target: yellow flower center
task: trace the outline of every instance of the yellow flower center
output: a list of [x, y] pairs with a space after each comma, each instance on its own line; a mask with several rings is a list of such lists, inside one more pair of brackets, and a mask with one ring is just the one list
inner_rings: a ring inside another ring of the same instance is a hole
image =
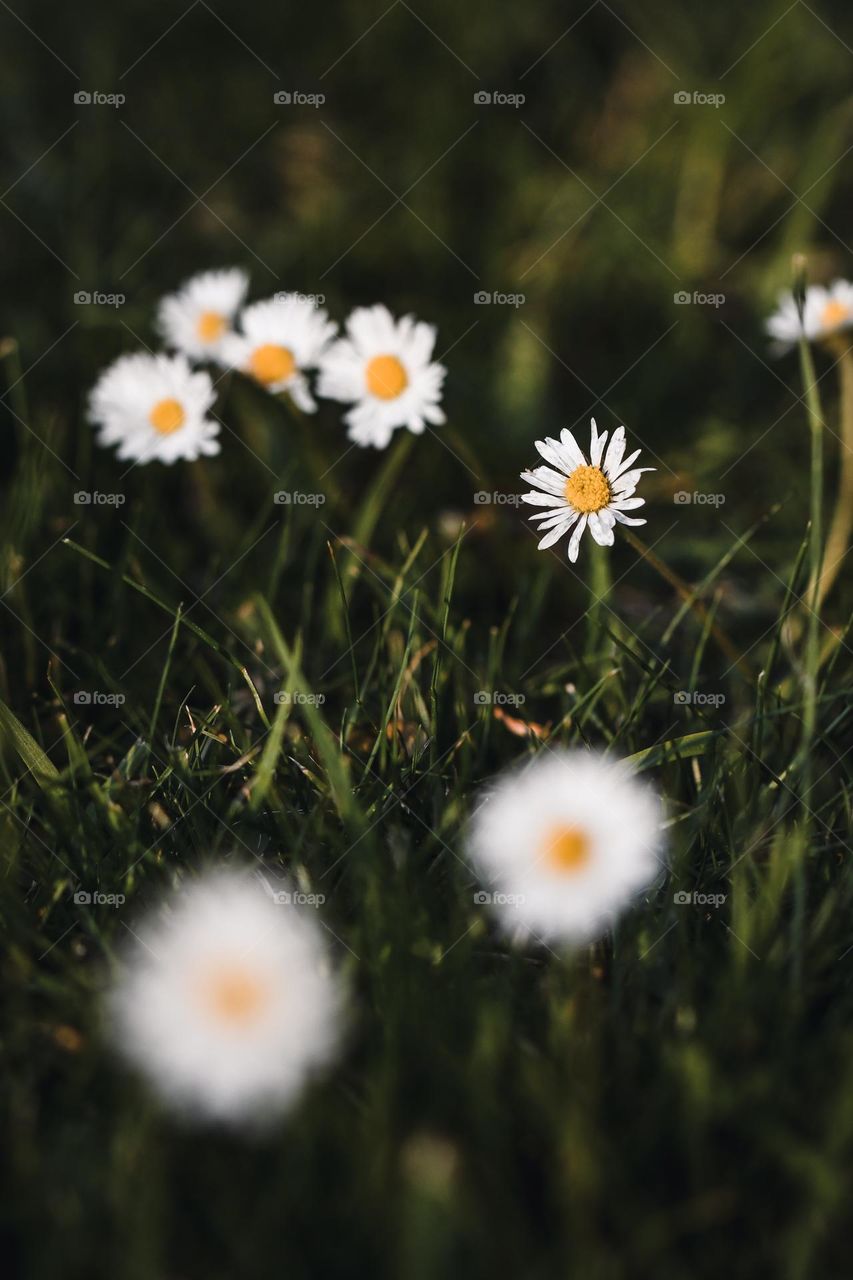
[[847, 319], [849, 314], [848, 307], [843, 303], [837, 300], [833, 299], [826, 304], [821, 315], [821, 323], [822, 327], [827, 329], [836, 327], [841, 324]]
[[371, 358], [366, 369], [366, 381], [369, 392], [380, 399], [387, 400], [396, 398], [407, 388], [409, 380], [405, 368], [396, 356], [388, 355], [382, 355]]
[[209, 1010], [218, 1020], [231, 1024], [244, 1025], [255, 1017], [266, 1002], [268, 995], [266, 985], [253, 973], [238, 964], [234, 966], [224, 966], [207, 975], [201, 986], [201, 994]]
[[226, 326], [226, 321], [224, 316], [217, 312], [208, 310], [201, 313], [197, 322], [197, 336], [202, 342], [211, 343], [219, 339], [225, 330]]
[[263, 344], [253, 351], [249, 360], [249, 370], [257, 380], [266, 386], [290, 378], [296, 371], [296, 362], [292, 353], [288, 348], [277, 344]]
[[591, 848], [588, 835], [579, 827], [565, 825], [552, 828], [543, 843], [543, 856], [552, 869], [561, 872], [577, 872], [587, 865], [591, 856]]
[[582, 465], [574, 470], [568, 478], [565, 485], [565, 495], [567, 499], [576, 510], [582, 513], [596, 512], [607, 505], [611, 497], [610, 484], [599, 467]]
[[149, 413], [149, 420], [157, 432], [164, 435], [168, 435], [179, 429], [185, 422], [185, 412], [180, 402], [173, 398], [164, 398], [156, 403]]

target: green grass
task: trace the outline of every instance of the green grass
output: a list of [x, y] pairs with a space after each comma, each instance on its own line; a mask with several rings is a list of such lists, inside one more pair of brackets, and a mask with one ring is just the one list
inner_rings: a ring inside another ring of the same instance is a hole
[[[177, 16], [170, 7], [93, 5], [85, 23], [34, 1], [21, 23], [0, 11], [8, 65], [0, 89], [11, 148], [6, 187], [0, 474], [0, 793], [4, 1260], [28, 1278], [479, 1277], [833, 1277], [846, 1274], [853, 1125], [850, 586], [842, 568], [808, 640], [810, 420], [795, 357], [770, 361], [761, 322], [801, 249], [815, 279], [850, 273], [849, 72], [841, 5], [802, 6], [725, 4], [700, 17], [666, 0], [636, 12], [599, 5], [527, 73], [573, 18], [544, 4], [509, 17], [440, 0], [414, 7], [440, 41], [399, 4], [324, 77], [383, 9], [347, 0], [331, 27], [310, 11], [216, 9], [249, 51], [201, 4], [132, 67]], [[104, 1045], [99, 997], [129, 925], [177, 879], [225, 859], [326, 895], [320, 918], [354, 995], [350, 1033], [340, 1062], [260, 1139], [175, 1123]], [[336, 405], [306, 420], [231, 377], [222, 382], [223, 454], [203, 465], [127, 469], [95, 445], [83, 414], [85, 392], [113, 355], [153, 341], [153, 304], [193, 270], [234, 262], [252, 268], [254, 297], [285, 287], [325, 293], [334, 318], [375, 299], [437, 323], [447, 375], [448, 427], [378, 453], [347, 449]], [[479, 787], [503, 767], [559, 745], [590, 745], [629, 758], [666, 799], [670, 871], [605, 940], [577, 951], [512, 950], [479, 905], [461, 833]], [[520, 492], [535, 440], [594, 413], [654, 454], [643, 549], [617, 536], [609, 593], [590, 610], [590, 584], [607, 585], [587, 540], [574, 568], [560, 546], [539, 555], [523, 511], [474, 501], [477, 491]], [[835, 506], [840, 411], [835, 356], [814, 352], [823, 421], [824, 528]], [[527, 93], [524, 110], [475, 111], [477, 86]], [[273, 89], [326, 90], [324, 109], [275, 110]], [[76, 87], [127, 91], [122, 110], [72, 107]], [[525, 697], [507, 715], [537, 728], [530, 734], [474, 699], [480, 689]], [[673, 90], [721, 90], [724, 108], [674, 108]], [[75, 306], [78, 288], [125, 291], [117, 311]], [[519, 310], [473, 304], [476, 289], [525, 291]], [[678, 289], [725, 293], [720, 309], [672, 303]], [[75, 904], [77, 887], [125, 895], [121, 908]], [[123, 494], [122, 506], [75, 506], [76, 490]], [[723, 506], [673, 503], [677, 490], [724, 494]], [[321, 506], [276, 505], [278, 490], [322, 494]], [[676, 892], [726, 895], [718, 907], [678, 904]], [[277, 703], [278, 691], [311, 693], [316, 701]], [[125, 699], [83, 705], [81, 690]]]

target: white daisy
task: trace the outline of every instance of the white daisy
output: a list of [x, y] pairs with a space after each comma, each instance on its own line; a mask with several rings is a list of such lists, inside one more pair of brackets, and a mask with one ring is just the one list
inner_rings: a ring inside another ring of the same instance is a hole
[[486, 795], [472, 818], [468, 840], [469, 852], [492, 890], [491, 902], [507, 931], [545, 940], [585, 941], [601, 934], [662, 868], [661, 810], [656, 796], [622, 764], [585, 751], [555, 751], [537, 757], [533, 763], [503, 775]]
[[303, 371], [317, 365], [337, 331], [337, 325], [329, 319], [326, 311], [305, 298], [291, 296], [264, 300], [245, 307], [239, 318], [239, 331], [223, 340], [222, 355], [224, 363], [251, 376], [271, 393], [287, 392], [303, 412], [315, 412], [316, 406]]
[[807, 287], [804, 301], [802, 327], [796, 301], [790, 291], [780, 293], [776, 312], [766, 321], [766, 328], [771, 337], [775, 339], [780, 351], [786, 350], [799, 341], [802, 333], [810, 341], [825, 339], [853, 325], [853, 284], [843, 280], [837, 280], [828, 286], [812, 285]]
[[591, 419], [590, 458], [588, 462], [569, 429], [562, 430], [559, 441], [550, 438], [535, 442], [536, 448], [550, 466], [540, 466], [520, 474], [521, 478], [536, 486], [536, 490], [521, 495], [524, 502], [545, 508], [530, 518], [539, 522], [538, 531], [549, 530], [538, 544], [540, 550], [549, 547], [574, 525], [568, 548], [569, 559], [576, 563], [582, 533], [587, 526], [595, 541], [602, 546], [613, 546], [615, 522], [642, 526], [646, 520], [628, 517], [625, 512], [643, 506], [645, 500], [633, 495], [641, 473], [655, 468], [632, 468], [640, 449], [625, 457], [625, 428], [621, 426], [615, 430], [605, 453], [608, 431], [598, 434], [595, 419]]
[[261, 1119], [281, 1110], [292, 1101], [309, 1075], [330, 1058], [338, 1039], [341, 1004], [338, 982], [328, 969], [318, 926], [293, 906], [279, 905], [260, 881], [247, 874], [229, 870], [212, 872], [179, 891], [167, 910], [134, 926], [134, 949], [128, 955], [109, 996], [110, 1025], [116, 1045], [167, 1101], [183, 1110], [225, 1120]]
[[426, 423], [438, 425], [445, 422], [445, 416], [439, 406], [446, 369], [431, 359], [436, 338], [436, 328], [409, 315], [397, 321], [384, 305], [356, 308], [346, 322], [347, 336], [333, 344], [322, 361], [318, 383], [318, 395], [354, 404], [345, 416], [349, 438], [359, 444], [386, 448], [396, 427], [405, 427], [415, 434], [423, 433]]
[[118, 458], [143, 463], [155, 460], [170, 464], [179, 459], [192, 460], [202, 455], [211, 456], [219, 453], [218, 424], [205, 417], [216, 399], [210, 376], [205, 371], [193, 371], [186, 357], [137, 353], [121, 357], [105, 370], [89, 395], [88, 417], [96, 426], [98, 443], [107, 446], [118, 444]]
[[220, 354], [223, 340], [232, 329], [234, 317], [242, 304], [248, 287], [248, 276], [244, 271], [235, 268], [200, 273], [185, 282], [177, 292], [162, 299], [158, 309], [157, 326], [167, 345], [197, 360], [216, 359]]

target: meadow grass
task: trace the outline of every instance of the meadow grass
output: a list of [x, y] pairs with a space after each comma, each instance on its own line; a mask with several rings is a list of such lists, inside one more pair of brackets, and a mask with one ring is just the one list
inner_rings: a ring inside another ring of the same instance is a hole
[[[555, 46], [572, 16], [544, 4], [509, 17], [444, 1], [395, 7], [361, 40], [378, 11], [348, 0], [330, 28], [309, 9], [288, 13], [284, 43], [280, 9], [186, 11], [93, 3], [86, 19], [34, 2], [24, 24], [5, 14], [2, 102], [9, 123], [0, 458], [0, 812], [2, 964], [3, 1254], [11, 1272], [41, 1278], [406, 1276], [633, 1277], [845, 1275], [853, 1124], [850, 817], [851, 601], [836, 493], [851, 491], [837, 438], [850, 439], [849, 354], [814, 350], [815, 374], [769, 358], [762, 323], [797, 251], [807, 251], [812, 279], [849, 274], [849, 63], [841, 5], [723, 4], [698, 17], [666, 0], [629, 13], [599, 3]], [[224, 861], [325, 896], [318, 918], [355, 998], [344, 1055], [285, 1118], [256, 1138], [175, 1122], [105, 1048], [100, 994], [134, 919], [178, 879]], [[153, 304], [195, 270], [237, 262], [252, 269], [254, 297], [283, 287], [325, 293], [334, 316], [375, 299], [438, 324], [449, 424], [385, 452], [349, 449], [334, 405], [309, 422], [233, 376], [221, 383], [222, 455], [200, 464], [127, 469], [94, 444], [83, 397], [116, 354], [152, 343]], [[665, 799], [669, 869], [609, 936], [584, 949], [511, 948], [482, 904], [461, 833], [481, 786], [504, 767], [569, 744], [627, 757]], [[540, 556], [523, 510], [474, 495], [519, 493], [535, 440], [594, 413], [603, 429], [624, 422], [659, 470], [643, 482], [649, 525], [602, 561], [586, 538], [576, 567], [559, 544]], [[282, 85], [326, 90], [325, 110], [276, 110], [271, 93]], [[524, 111], [475, 111], [477, 86], [525, 91]], [[75, 89], [124, 87], [123, 109], [72, 108]], [[725, 90], [725, 108], [675, 107], [678, 88]], [[78, 288], [123, 291], [121, 308], [76, 306]], [[479, 288], [525, 292], [519, 308], [474, 304]], [[673, 302], [680, 290], [724, 294], [720, 308]], [[74, 503], [77, 490], [122, 495], [122, 506]], [[722, 504], [679, 504], [678, 493], [720, 494]], [[321, 495], [323, 503], [275, 502], [281, 492]], [[121, 896], [122, 903], [74, 901], [78, 893]]]

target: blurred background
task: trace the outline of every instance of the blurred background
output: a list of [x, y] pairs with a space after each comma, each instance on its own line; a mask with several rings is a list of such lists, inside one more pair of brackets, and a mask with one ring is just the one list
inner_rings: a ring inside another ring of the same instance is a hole
[[[450, 0], [341, 0], [333, 6], [269, 4], [12, 1], [0, 4], [2, 134], [0, 335], [5, 379], [0, 407], [0, 534], [5, 601], [0, 694], [46, 745], [56, 737], [54, 689], [74, 686], [53, 652], [91, 681], [105, 663], [136, 694], [146, 724], [171, 620], [60, 544], [65, 534], [172, 602], [212, 591], [194, 617], [229, 646], [248, 592], [265, 589], [287, 635], [302, 626], [309, 647], [330, 641], [312, 592], [328, 565], [326, 539], [351, 535], [396, 566], [426, 527], [430, 565], [467, 523], [457, 582], [459, 606], [481, 629], [471, 660], [478, 666], [522, 587], [547, 619], [512, 634], [512, 681], [522, 678], [586, 604], [584, 568], [537, 553], [522, 511], [475, 495], [518, 492], [541, 435], [623, 424], [655, 473], [644, 478], [647, 544], [688, 582], [699, 581], [757, 521], [760, 529], [720, 576], [719, 615], [745, 650], [771, 627], [808, 518], [808, 436], [796, 356], [772, 356], [762, 325], [803, 252], [813, 281], [853, 275], [853, 28], [842, 0], [684, 5], [677, 0], [461, 5]], [[18, 1178], [39, 1178], [40, 1151], [52, 1148], [49, 1196], [78, 1253], [66, 1273], [152, 1276], [168, 1254], [175, 1275], [266, 1275], [277, 1258], [294, 1274], [439, 1274], [443, 1268], [486, 1266], [535, 1280], [562, 1272], [571, 1257], [607, 1259], [600, 1275], [624, 1275], [615, 1241], [631, 1222], [642, 1260], [669, 1256], [674, 1277], [703, 1260], [693, 1232], [749, 1229], [721, 1170], [742, 1156], [737, 1125], [715, 1131], [707, 1170], [668, 1127], [691, 1129], [690, 1101], [713, 1094], [704, 1061], [678, 1042], [668, 1059], [688, 1081], [677, 1123], [664, 1090], [647, 1113], [634, 1092], [654, 1087], [655, 993], [632, 1004], [650, 1039], [623, 1045], [616, 1020], [579, 1054], [585, 1085], [566, 1106], [577, 1148], [558, 1142], [537, 1099], [560, 1097], [561, 1078], [529, 1076], [525, 1039], [511, 1096], [532, 1111], [474, 1114], [463, 1044], [484, 1072], [488, 1045], [516, 1040], [499, 982], [490, 986], [489, 1027], [470, 1045], [472, 993], [439, 978], [427, 999], [417, 986], [392, 991], [403, 1032], [391, 1021], [368, 1081], [343, 1073], [338, 1110], [297, 1117], [282, 1146], [239, 1151], [216, 1136], [202, 1147], [114, 1095], [121, 1122], [100, 1111], [83, 1059], [39, 1058], [40, 1088], [62, 1100], [42, 1114], [30, 1089], [28, 1041], [12, 1051]], [[195, 271], [232, 264], [251, 272], [253, 300], [287, 289], [320, 296], [340, 323], [354, 305], [378, 302], [436, 324], [448, 422], [403, 452], [349, 449], [337, 404], [305, 420], [233, 377], [222, 383], [222, 454], [205, 466], [127, 468], [94, 446], [84, 401], [100, 370], [119, 353], [156, 346], [155, 304]], [[672, 593], [619, 538], [612, 559], [619, 610], [637, 627], [672, 604]], [[808, 1130], [798, 1097], [745, 1066], [739, 1103], [760, 1129], [766, 1164], [746, 1171], [761, 1196], [777, 1102]], [[621, 1053], [624, 1090], [605, 1139], [593, 1124], [601, 1060]], [[312, 508], [264, 540], [283, 483], [326, 493], [321, 526]], [[218, 698], [204, 655], [180, 653], [164, 702], [171, 714], [193, 683]], [[394, 1099], [372, 1144], [342, 1136], [350, 1103], [367, 1115], [384, 1090]], [[421, 1061], [421, 1033], [444, 1018], [441, 1091]], [[459, 1189], [454, 1128], [472, 1127], [474, 1197]], [[549, 977], [553, 1046], [579, 1006]], [[125, 493], [125, 506], [81, 512], [72, 499], [78, 489]], [[829, 356], [816, 353], [825, 411], [837, 431], [837, 390]], [[748, 1010], [726, 1060], [734, 1080], [753, 1049]], [[100, 722], [107, 766], [128, 749], [127, 726]], [[41, 1241], [42, 1207], [18, 1208], [31, 1243]], [[667, 1217], [667, 1199], [691, 1178], [702, 1191]], [[45, 1244], [38, 1275], [59, 1275], [62, 1261]], [[396, 1187], [387, 1238], [378, 1208], [389, 1184]], [[728, 1013], [723, 999], [706, 1032], [725, 1038]], [[435, 1105], [440, 1117], [426, 1135], [408, 1125]], [[332, 1227], [317, 1209], [322, 1185], [336, 1204]], [[706, 679], [731, 671], [731, 661], [714, 653]], [[650, 1210], [633, 1222], [625, 1186]], [[91, 1215], [105, 1205], [109, 1225], [100, 1241]], [[375, 520], [364, 521], [365, 495], [380, 493]], [[828, 437], [828, 486], [835, 484], [835, 441]], [[654, 1156], [664, 1131], [670, 1145], [658, 1169]], [[355, 601], [366, 624], [381, 607]], [[720, 499], [678, 502], [680, 492]], [[501, 1231], [484, 1220], [496, 1204]], [[98, 1161], [85, 1159], [97, 1131]]]

